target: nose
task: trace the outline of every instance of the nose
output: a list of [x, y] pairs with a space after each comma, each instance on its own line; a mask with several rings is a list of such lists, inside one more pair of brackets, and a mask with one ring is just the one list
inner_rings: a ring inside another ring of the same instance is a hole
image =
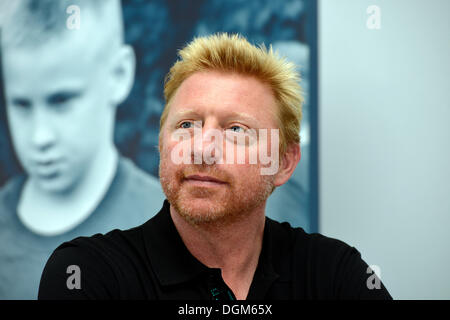
[[205, 123], [204, 128], [197, 126], [194, 128], [193, 151], [193, 158], [195, 164], [200, 164], [204, 162], [207, 164], [221, 163], [223, 151], [223, 132], [217, 125], [210, 123]]
[[36, 110], [34, 117], [32, 133], [31, 142], [34, 148], [38, 149], [40, 151], [45, 151], [53, 145], [55, 141], [55, 134], [52, 128], [50, 119], [46, 116], [45, 111]]

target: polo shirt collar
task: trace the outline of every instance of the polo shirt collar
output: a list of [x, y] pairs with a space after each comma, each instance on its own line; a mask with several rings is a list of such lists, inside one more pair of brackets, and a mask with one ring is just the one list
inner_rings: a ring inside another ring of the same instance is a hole
[[209, 268], [204, 265], [193, 256], [186, 247], [177, 231], [170, 215], [170, 205], [167, 199], [166, 199], [160, 212], [146, 223], [144, 225], [144, 234], [147, 253], [149, 255], [151, 264], [161, 285], [171, 285], [185, 282], [192, 279], [201, 273], [206, 272]]
[[[171, 285], [186, 282], [196, 277], [202, 273], [211, 272], [212, 268], [209, 268], [196, 259], [188, 250], [182, 240], [174, 224], [170, 215], [170, 204], [166, 198], [160, 212], [154, 217], [144, 224], [144, 233], [146, 249], [155, 273], [161, 285]], [[260, 298], [258, 293], [264, 293], [268, 290], [270, 286], [279, 276], [275, 271], [272, 262], [272, 253], [273, 249], [270, 219], [266, 218], [263, 240], [263, 244], [256, 271], [249, 292], [249, 298]]]

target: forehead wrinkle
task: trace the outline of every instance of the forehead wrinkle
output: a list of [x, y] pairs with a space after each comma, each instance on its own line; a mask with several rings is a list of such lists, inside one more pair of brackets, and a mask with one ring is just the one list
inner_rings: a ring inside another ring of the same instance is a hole
[[[249, 114], [243, 112], [229, 111], [223, 111], [223, 116], [221, 117], [227, 120], [231, 119], [238, 120], [244, 120], [253, 123], [255, 122], [255, 119]], [[177, 111], [174, 113], [174, 117], [179, 118], [179, 117], [192, 116], [201, 116], [201, 114], [194, 109], [189, 109], [187, 110], [183, 110]], [[208, 113], [214, 113], [215, 110], [212, 111]]]
[[[207, 104], [215, 105], [214, 95], [210, 95], [208, 91], [207, 81], [200, 81], [198, 84], [199, 79], [213, 75], [220, 75], [214, 79], [216, 86], [220, 86], [223, 81], [228, 84], [221, 88], [222, 92], [230, 91], [229, 100], [220, 102], [230, 114], [230, 118], [235, 116], [247, 119], [254, 122], [261, 113], [261, 107], [254, 105], [249, 107], [244, 103], [238, 103], [244, 95], [249, 98], [258, 99], [263, 95], [265, 100], [262, 103], [268, 106], [264, 112], [270, 116], [268, 127], [280, 128], [279, 113], [279, 108], [272, 89], [269, 85], [258, 78], [250, 75], [243, 75], [238, 73], [222, 72], [215, 70], [197, 71], [186, 78], [175, 91], [165, 107], [169, 109], [167, 115], [171, 114], [176, 116], [178, 111], [171, 109], [183, 108], [183, 102], [186, 98], [189, 102], [188, 108], [192, 105], [198, 104], [198, 98], [201, 101], [200, 106]], [[236, 95], [236, 87], [240, 91], [241, 86], [236, 83], [246, 79], [245, 87], [250, 86], [252, 82], [258, 84], [256, 90], [244, 91], [240, 95]], [[253, 116], [237, 111], [233, 111], [233, 105], [240, 105], [244, 109], [251, 109], [257, 113]], [[198, 93], [199, 86], [205, 90]], [[238, 80], [233, 84], [230, 80], [234, 79]], [[262, 118], [261, 121], [266, 121]]]
[[[241, 120], [252, 127], [256, 129], [261, 128], [266, 128], [261, 125], [260, 121], [253, 116], [249, 114], [243, 112], [231, 111], [223, 111], [223, 113], [218, 115], [219, 120], [228, 121], [232, 120], [237, 121]], [[169, 122], [177, 121], [181, 118], [186, 117], [203, 117], [202, 112], [199, 112], [194, 109], [184, 109], [177, 111], [169, 110], [174, 113], [168, 118]], [[271, 110], [271, 114], [273, 118], [273, 122], [276, 128], [279, 128], [278, 122], [274, 114]], [[212, 115], [216, 115], [216, 109], [212, 109], [212, 111], [207, 112], [206, 116]]]

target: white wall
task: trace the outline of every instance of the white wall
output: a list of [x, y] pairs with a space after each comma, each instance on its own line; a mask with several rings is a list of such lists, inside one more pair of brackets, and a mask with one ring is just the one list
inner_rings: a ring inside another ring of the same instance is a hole
[[[319, 165], [320, 210], [319, 231], [325, 235], [340, 239], [356, 247], [367, 263], [380, 266], [382, 280], [395, 299], [450, 299], [450, 39], [450, 1], [446, 0], [344, 0], [320, 0], [319, 5]], [[365, 10], [371, 5], [377, 5], [381, 10], [381, 30], [369, 30], [365, 24], [369, 16]]]

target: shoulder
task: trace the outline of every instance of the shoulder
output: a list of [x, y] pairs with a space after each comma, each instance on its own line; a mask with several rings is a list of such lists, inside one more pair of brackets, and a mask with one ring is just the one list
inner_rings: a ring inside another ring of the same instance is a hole
[[115, 229], [105, 234], [98, 233], [92, 236], [87, 237], [85, 236], [75, 238], [71, 241], [65, 242], [55, 249], [54, 252], [59, 256], [70, 255], [75, 254], [74, 258], [78, 258], [82, 259], [86, 257], [91, 258], [92, 263], [100, 262], [101, 261], [105, 264], [111, 266], [123, 265], [128, 259], [130, 255], [140, 252], [144, 247], [143, 242], [143, 235], [142, 226], [138, 226], [130, 229], [125, 230]]
[[157, 213], [161, 208], [161, 204], [165, 199], [164, 193], [158, 179], [145, 172], [136, 166], [131, 160], [124, 157], [120, 157], [119, 164], [116, 176], [112, 183], [109, 192], [104, 199], [102, 208], [108, 211], [108, 216], [115, 216], [110, 219], [117, 219], [116, 225], [126, 228], [139, 225], [146, 221]]
[[319, 233], [309, 233], [300, 227], [293, 227], [287, 222], [280, 222], [267, 218], [271, 234], [275, 241], [291, 241], [295, 246], [302, 245], [302, 249], [312, 249], [322, 251], [338, 251], [351, 248], [349, 245], [342, 241], [334, 238], [328, 237]]
[[319, 233], [307, 233], [302, 227], [293, 227], [287, 222], [280, 223], [269, 219], [270, 221], [272, 238], [276, 246], [281, 246], [290, 250], [297, 256], [301, 256], [309, 262], [322, 263], [328, 264], [332, 261], [339, 261], [346, 255], [359, 253], [355, 248], [344, 242], [338, 239], [328, 237]]
[[304, 232], [303, 238], [307, 240], [307, 249], [310, 256], [318, 260], [322, 261], [329, 262], [333, 261], [338, 262], [343, 258], [348, 255], [355, 254], [360, 255], [357, 249], [343, 241], [335, 238], [329, 237], [319, 233], [309, 233]]
[[12, 213], [16, 213], [17, 204], [20, 198], [21, 193], [25, 179], [26, 179], [24, 175], [18, 175], [8, 180], [0, 189], [0, 218], [5, 218], [6, 213], [5, 211]]
[[139, 187], [144, 187], [142, 186], [160, 189], [160, 185], [159, 180], [151, 175], [140, 168], [131, 160], [125, 157], [121, 156], [119, 161], [121, 161], [119, 165], [121, 169], [124, 173], [126, 177], [134, 186]]
[[[105, 234], [98, 234], [88, 237], [78, 237], [70, 241], [65, 242], [55, 249], [46, 264], [41, 277], [39, 292], [39, 299], [108, 299], [121, 298], [127, 283], [133, 283], [126, 277], [136, 274], [134, 269], [133, 262], [141, 259], [144, 254], [141, 227], [137, 227], [127, 230], [113, 230]], [[68, 282], [71, 275], [75, 275], [78, 271], [80, 277], [79, 290], [72, 290], [68, 288]]]
[[2, 199], [8, 196], [20, 194], [22, 188], [26, 178], [24, 175], [18, 175], [9, 179], [4, 185], [0, 187], [0, 198]]
[[[291, 276], [298, 290], [302, 292], [299, 296], [314, 299], [392, 299], [380, 279], [370, 273], [370, 269], [366, 262], [362, 259], [361, 254], [355, 247], [340, 240], [317, 233], [308, 233], [301, 228], [293, 228], [287, 223], [273, 223], [272, 230], [276, 232], [279, 240], [275, 247], [280, 260], [289, 261]], [[366, 284], [372, 277], [379, 283], [377, 290], [372, 290], [374, 286]]]
[[159, 210], [160, 208], [160, 204], [164, 201], [165, 197], [160, 183], [158, 179], [136, 166], [130, 159], [121, 156], [119, 166], [119, 179], [122, 186], [121, 189], [121, 196], [127, 198], [129, 202], [137, 206], [140, 204], [152, 211]]

